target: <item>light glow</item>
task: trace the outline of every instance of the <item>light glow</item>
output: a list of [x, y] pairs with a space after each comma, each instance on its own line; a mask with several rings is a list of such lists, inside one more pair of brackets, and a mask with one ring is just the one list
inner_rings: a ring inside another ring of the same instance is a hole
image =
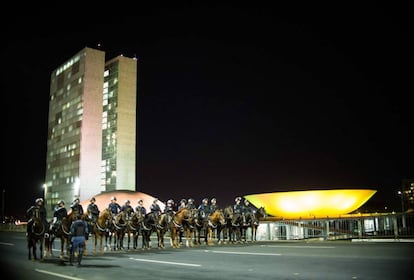
[[317, 190], [301, 191], [279, 192], [244, 195], [244, 198], [250, 201], [256, 207], [264, 207], [267, 213], [275, 217], [280, 217], [286, 219], [298, 219], [317, 218], [336, 217], [350, 213], [359, 208], [371, 198], [377, 191], [370, 189], [337, 189], [333, 190]]

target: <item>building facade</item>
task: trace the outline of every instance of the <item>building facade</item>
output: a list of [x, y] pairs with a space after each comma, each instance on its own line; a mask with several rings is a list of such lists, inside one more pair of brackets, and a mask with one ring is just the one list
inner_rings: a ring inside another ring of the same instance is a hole
[[76, 54], [51, 73], [46, 170], [44, 189], [49, 216], [53, 214], [52, 210], [59, 200], [63, 199], [68, 207], [76, 197], [82, 201], [102, 192], [120, 190], [128, 190], [135, 191], [136, 177], [135, 167], [136, 163], [136, 123], [137, 79], [137, 59], [119, 56], [105, 62], [105, 52], [87, 47]]

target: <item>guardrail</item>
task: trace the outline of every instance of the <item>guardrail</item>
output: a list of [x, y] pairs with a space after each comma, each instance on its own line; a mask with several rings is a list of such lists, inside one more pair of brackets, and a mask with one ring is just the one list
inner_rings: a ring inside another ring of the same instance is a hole
[[272, 217], [262, 220], [257, 231], [257, 240], [294, 240], [315, 239], [324, 240], [347, 239], [365, 239], [382, 238], [393, 239], [414, 238], [414, 212], [409, 213], [363, 214], [347, 215], [343, 217], [316, 219], [289, 220], [273, 218]]

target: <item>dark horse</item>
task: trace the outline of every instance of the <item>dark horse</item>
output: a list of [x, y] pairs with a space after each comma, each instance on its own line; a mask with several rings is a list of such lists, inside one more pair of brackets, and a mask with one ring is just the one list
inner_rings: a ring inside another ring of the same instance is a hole
[[228, 239], [228, 241], [233, 243], [236, 242], [241, 242], [241, 228], [243, 220], [242, 214], [238, 213], [234, 213], [233, 207], [232, 206], [228, 206], [224, 208], [223, 212], [225, 220], [225, 225], [222, 231], [223, 233], [223, 240]]
[[264, 207], [261, 207], [256, 210], [249, 212], [245, 214], [245, 220], [246, 224], [242, 228], [242, 239], [246, 241], [247, 241], [246, 235], [248, 227], [249, 228], [251, 229], [251, 239], [249, 239], [253, 242], [257, 240], [256, 238], [257, 230], [259, 225], [260, 219], [266, 217], [267, 215], [266, 211], [265, 211]]
[[140, 225], [143, 219], [142, 214], [139, 212], [134, 212], [130, 215], [132, 216], [127, 220], [127, 224], [125, 230], [127, 237], [127, 247], [128, 251], [130, 248], [131, 238], [132, 240], [132, 247], [133, 249], [137, 249], [138, 245], [138, 238], [140, 229]]
[[43, 259], [44, 237], [47, 229], [40, 217], [40, 213], [39, 208], [35, 207], [34, 207], [32, 211], [32, 215], [31, 220], [32, 220], [31, 227], [27, 232], [28, 257], [29, 261], [30, 259], [31, 261], [32, 257], [36, 260], [38, 259], [37, 252], [37, 244], [39, 244], [39, 246], [40, 256], [39, 254], [40, 259]]
[[[159, 220], [159, 216], [156, 213], [152, 212], [146, 214], [142, 214], [142, 212], [138, 212], [136, 213], [140, 213], [140, 214], [142, 218], [140, 224], [140, 232], [142, 236], [142, 249], [151, 249], [150, 239], [151, 235], [153, 232], [157, 232], [158, 240], [158, 248], [163, 248], [163, 238], [161, 241], [161, 234], [164, 234], [162, 225], [158, 225]], [[157, 227], [158, 226], [161, 228], [157, 229]]]
[[95, 221], [93, 229], [94, 241], [94, 254], [96, 254], [97, 250], [98, 240], [99, 242], [100, 250], [100, 254], [103, 254], [103, 238], [104, 240], [104, 237], [106, 242], [109, 234], [109, 228], [113, 220], [113, 216], [111, 211], [107, 208], [105, 208], [99, 215], [96, 222]]

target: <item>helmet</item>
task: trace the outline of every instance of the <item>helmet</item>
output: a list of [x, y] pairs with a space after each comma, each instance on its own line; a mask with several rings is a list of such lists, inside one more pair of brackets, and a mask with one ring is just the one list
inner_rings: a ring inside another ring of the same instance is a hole
[[61, 204], [65, 204], [64, 200], [59, 200], [57, 204], [60, 205]]
[[154, 198], [153, 203], [157, 203], [158, 201], [158, 199], [156, 198]]
[[75, 198], [73, 202], [74, 203], [76, 203], [80, 201], [79, 198]]
[[90, 202], [95, 202], [96, 201], [95, 197], [92, 197], [90, 200]]
[[167, 204], [174, 204], [174, 201], [171, 199], [170, 198], [167, 202]]
[[181, 198], [180, 203], [187, 203], [187, 200], [186, 199], [182, 199]]
[[43, 198], [37, 198], [35, 201], [35, 203], [44, 202]]
[[143, 200], [141, 199], [139, 199], [138, 202], [139, 203], [143, 202]]
[[188, 203], [193, 203], [194, 201], [194, 199], [193, 198], [189, 198], [188, 201]]
[[245, 199], [244, 202], [245, 204], [249, 204], [251, 202], [249, 200]]
[[125, 204], [130, 203], [130, 200], [126, 199], [128, 200], [125, 200]]
[[208, 198], [204, 198], [202, 201], [202, 203], [208, 203]]
[[113, 196], [112, 195], [111, 200], [117, 200], [115, 196]]
[[241, 201], [243, 199], [240, 197], [236, 197], [235, 200], [237, 202]]
[[212, 198], [211, 201], [212, 202], [216, 202], [216, 198]]

